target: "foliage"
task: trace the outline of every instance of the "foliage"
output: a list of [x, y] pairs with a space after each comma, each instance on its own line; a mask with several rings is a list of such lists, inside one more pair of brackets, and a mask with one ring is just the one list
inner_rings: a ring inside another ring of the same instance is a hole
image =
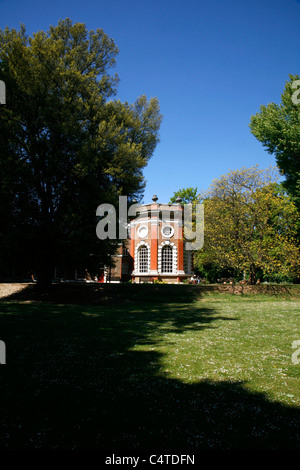
[[300, 106], [298, 96], [298, 92], [295, 86], [300, 84], [298, 75], [289, 75], [289, 81], [286, 82], [284, 90], [281, 96], [281, 102], [279, 105], [274, 103], [260, 106], [260, 112], [251, 117], [250, 128], [252, 133], [263, 145], [270, 154], [274, 154], [276, 159], [277, 164], [285, 178], [284, 186], [289, 193], [295, 200], [299, 208], [300, 206]]
[[262, 276], [262, 280], [263, 282], [274, 283], [279, 284], [288, 283], [290, 284], [295, 282], [296, 278], [296, 276], [292, 274], [283, 274], [279, 272], [278, 273], [274, 272], [275, 273], [267, 274], [266, 274]]
[[0, 216], [3, 223], [1, 233], [1, 252], [2, 264], [12, 265], [14, 256], [19, 264], [22, 258], [25, 266], [38, 270], [39, 279], [49, 282], [54, 264], [61, 263], [75, 267], [82, 263], [84, 267], [93, 259], [95, 265], [105, 261], [112, 249], [107, 242], [98, 240], [95, 234], [97, 206], [102, 203], [112, 203], [117, 208], [119, 195], [127, 195], [130, 200], [141, 197], [145, 183], [142, 171], [153, 153], [159, 138], [158, 133], [161, 120], [158, 99], [141, 96], [132, 104], [114, 99], [118, 78], [109, 71], [115, 65], [118, 49], [114, 42], [100, 29], [88, 31], [85, 25], [66, 19], [51, 27], [48, 32], [40, 31], [31, 37], [27, 37], [24, 25], [19, 31], [11, 29], [0, 30], [0, 78], [6, 83], [7, 105], [0, 107]]
[[174, 193], [170, 200], [171, 203], [176, 203], [177, 198], [181, 198], [181, 200], [182, 204], [195, 203], [197, 199], [197, 194], [198, 188], [188, 187], [190, 188], [186, 188], [180, 189]]
[[161, 284], [166, 284], [168, 283], [160, 279], [154, 279], [153, 282], [153, 284], [158, 284], [163, 285]]
[[216, 265], [223, 269], [233, 269], [241, 273], [245, 271], [251, 283], [255, 283], [259, 272], [265, 275], [279, 272], [283, 275], [290, 275], [299, 276], [299, 268], [300, 264], [299, 249], [295, 238], [296, 232], [296, 224], [299, 218], [296, 207], [277, 182], [276, 169], [259, 170], [256, 166], [251, 168], [232, 171], [214, 181], [208, 191], [201, 196], [204, 202], [205, 212], [205, 239], [204, 248], [195, 255], [195, 265], [200, 267], [206, 264]]
[[202, 281], [204, 280], [209, 283], [217, 283], [223, 280], [236, 279], [237, 277], [241, 278], [243, 275], [233, 268], [229, 267], [222, 267], [218, 264], [212, 263], [206, 253], [197, 252], [196, 257], [196, 262], [194, 268], [196, 275], [199, 275]]

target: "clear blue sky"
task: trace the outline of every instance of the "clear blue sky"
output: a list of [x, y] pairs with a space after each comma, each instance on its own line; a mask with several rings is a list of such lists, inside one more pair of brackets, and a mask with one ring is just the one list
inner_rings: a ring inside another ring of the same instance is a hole
[[144, 173], [147, 180], [144, 202], [149, 202], [155, 192], [161, 202], [167, 202], [176, 190], [186, 187], [196, 187], [200, 190], [206, 190], [213, 179], [231, 170], [258, 164], [261, 169], [275, 164], [275, 160], [250, 133], [249, 126], [250, 117], [258, 111], [260, 105], [273, 101], [279, 103], [284, 85], [290, 74], [300, 74], [300, 2], [295, 0], [54, 0], [47, 2], [39, 0], [0, 0], [0, 28], [11, 27], [19, 28], [20, 23], [24, 23], [29, 34], [41, 29], [48, 30], [50, 24], [56, 25], [59, 20], [68, 17], [75, 21], [84, 22], [89, 29], [101, 28], [114, 39], [120, 50], [115, 71], [119, 74], [118, 99], [134, 102], [137, 97], [144, 93], [148, 98], [155, 96], [159, 99], [163, 120], [160, 132], [161, 140]]

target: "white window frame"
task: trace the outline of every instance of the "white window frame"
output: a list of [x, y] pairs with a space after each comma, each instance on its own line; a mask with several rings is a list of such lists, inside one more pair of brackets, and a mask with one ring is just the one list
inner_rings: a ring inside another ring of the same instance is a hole
[[[146, 225], [142, 225], [137, 229], [138, 237], [141, 238], [146, 238], [148, 235], [148, 226]], [[144, 231], [144, 235], [143, 233]]]
[[[161, 243], [158, 249], [158, 274], [161, 275], [177, 275], [177, 258], [178, 254], [177, 253], [177, 249], [176, 245], [168, 240]], [[172, 256], [173, 268], [172, 273], [168, 273], [162, 272], [162, 250], [165, 245], [166, 247], [166, 245], [170, 246], [172, 249]]]
[[162, 274], [173, 274], [174, 269], [173, 262], [173, 249], [170, 245], [166, 245], [162, 247], [161, 254], [161, 270]]
[[[163, 237], [168, 239], [172, 237], [174, 234], [174, 227], [168, 224], [167, 225], [163, 225], [162, 229], [161, 227], [161, 232]], [[170, 229], [170, 234], [168, 235], [165, 234], [164, 231], [166, 228]]]
[[[135, 249], [134, 266], [134, 270], [133, 275], [137, 276], [140, 275], [149, 275], [150, 273], [150, 257], [151, 259], [150, 245], [146, 242], [142, 241], [137, 245]], [[141, 247], [146, 247], [148, 251], [148, 267], [147, 272], [139, 272], [140, 266], [139, 251]]]

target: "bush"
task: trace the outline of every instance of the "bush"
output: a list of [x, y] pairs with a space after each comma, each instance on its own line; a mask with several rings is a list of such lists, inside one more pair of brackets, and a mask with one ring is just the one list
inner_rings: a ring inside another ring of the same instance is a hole
[[272, 274], [265, 274], [263, 277], [263, 282], [276, 283], [294, 283], [296, 280], [295, 276], [282, 274], [283, 273], [276, 273]]
[[161, 280], [157, 279], [156, 279], [152, 282], [155, 284], [167, 284], [167, 283]]
[[210, 263], [205, 263], [205, 264], [194, 266], [194, 270], [195, 274], [200, 276], [201, 279], [205, 279], [209, 283], [214, 283], [221, 282], [222, 279], [236, 279], [241, 277], [241, 273], [236, 270], [232, 268], [222, 268], [218, 265]]

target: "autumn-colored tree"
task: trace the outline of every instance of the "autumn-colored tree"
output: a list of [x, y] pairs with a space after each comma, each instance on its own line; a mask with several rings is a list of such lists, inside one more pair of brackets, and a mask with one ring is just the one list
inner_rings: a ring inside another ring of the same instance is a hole
[[294, 204], [278, 182], [278, 171], [274, 169], [259, 170], [257, 166], [251, 168], [232, 171], [213, 181], [212, 185], [206, 193], [202, 195], [205, 209], [205, 238], [204, 248], [195, 255], [195, 266], [210, 262], [222, 268], [228, 268], [246, 272], [252, 284], [256, 282], [259, 271], [265, 274], [276, 273], [287, 274], [298, 276], [300, 272], [300, 263], [299, 248], [295, 237], [296, 233], [295, 229], [298, 218], [298, 214]]

